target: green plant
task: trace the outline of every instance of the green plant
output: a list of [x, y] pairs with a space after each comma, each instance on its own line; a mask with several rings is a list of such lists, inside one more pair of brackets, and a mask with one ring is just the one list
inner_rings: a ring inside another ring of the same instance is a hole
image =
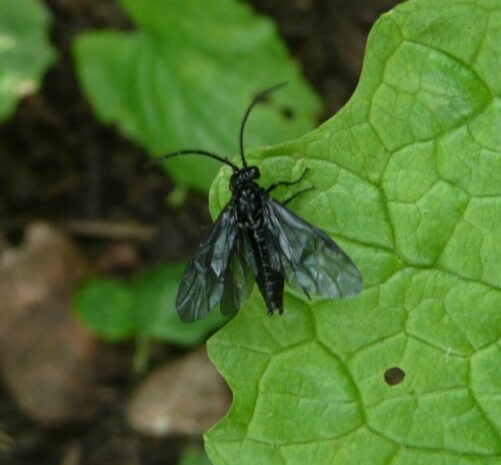
[[[117, 124], [122, 132], [145, 147], [152, 156], [159, 156], [168, 151], [184, 148], [203, 148], [229, 155], [237, 150], [238, 127], [244, 109], [256, 91], [280, 81], [290, 80], [290, 87], [270, 100], [270, 104], [257, 109], [247, 131], [247, 145], [253, 146], [265, 143], [275, 143], [301, 135], [314, 127], [316, 114], [319, 110], [319, 100], [301, 76], [296, 65], [288, 56], [285, 46], [268, 19], [254, 15], [245, 4], [232, 0], [172, 0], [118, 0], [137, 28], [134, 32], [99, 31], [82, 34], [76, 42], [74, 51], [79, 76], [84, 90], [100, 120]], [[219, 165], [211, 159], [185, 157], [169, 161], [165, 168], [177, 182], [207, 192]]]
[[179, 465], [211, 465], [211, 463], [203, 449], [199, 447], [192, 445], [185, 450], [178, 464]]
[[[350, 102], [331, 120], [303, 138], [275, 147], [251, 152], [249, 156], [261, 168], [263, 186], [282, 178], [296, 178], [308, 165], [314, 190], [290, 204], [302, 217], [328, 231], [361, 267], [366, 290], [354, 300], [308, 300], [287, 291], [284, 317], [268, 317], [257, 291], [235, 318], [209, 341], [209, 353], [233, 390], [234, 402], [229, 414], [206, 435], [206, 446], [213, 464], [418, 465], [501, 465], [501, 234], [501, 64], [501, 6], [498, 0], [412, 0], [394, 9], [378, 20], [370, 35], [360, 84]], [[210, 202], [215, 216], [228, 199], [228, 170], [224, 170], [212, 187]], [[403, 381], [393, 386], [385, 382], [385, 371], [395, 366], [406, 372]]]
[[75, 307], [79, 316], [88, 328], [96, 335], [108, 341], [117, 342], [134, 338], [137, 343], [135, 366], [138, 371], [143, 371], [147, 365], [150, 341], [157, 340], [185, 347], [195, 346], [203, 342], [208, 335], [224, 323], [226, 319], [215, 311], [210, 317], [188, 325], [181, 322], [175, 310], [175, 301], [177, 290], [185, 265], [184, 263], [160, 265], [150, 272], [144, 274], [127, 284], [111, 278], [97, 277], [82, 285], [75, 296]]
[[48, 40], [48, 30], [50, 17], [44, 5], [37, 0], [0, 0], [0, 121], [4, 120], [11, 116], [19, 99], [37, 91], [43, 74], [55, 59], [55, 53]]

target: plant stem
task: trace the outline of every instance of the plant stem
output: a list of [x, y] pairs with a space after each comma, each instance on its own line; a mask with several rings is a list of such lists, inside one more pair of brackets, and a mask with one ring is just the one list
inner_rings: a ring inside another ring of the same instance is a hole
[[144, 374], [148, 366], [150, 353], [150, 342], [149, 338], [141, 334], [136, 337], [136, 346], [133, 359], [133, 369], [135, 374], [138, 375]]

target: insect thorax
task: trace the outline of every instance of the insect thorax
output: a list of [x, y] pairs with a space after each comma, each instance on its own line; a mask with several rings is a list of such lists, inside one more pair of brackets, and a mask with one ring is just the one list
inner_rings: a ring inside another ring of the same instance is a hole
[[253, 182], [249, 181], [242, 184], [236, 194], [234, 199], [238, 212], [239, 218], [246, 221], [250, 220], [260, 223], [262, 214], [262, 201], [263, 189]]

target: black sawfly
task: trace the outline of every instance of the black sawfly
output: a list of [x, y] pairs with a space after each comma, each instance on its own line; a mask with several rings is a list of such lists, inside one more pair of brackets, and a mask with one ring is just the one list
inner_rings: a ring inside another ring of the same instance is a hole
[[205, 316], [219, 304], [223, 315], [232, 315], [238, 311], [242, 302], [249, 295], [255, 280], [271, 316], [276, 309], [282, 315], [284, 281], [297, 290], [302, 291], [309, 298], [311, 293], [330, 298], [344, 298], [353, 296], [360, 292], [363, 286], [361, 274], [349, 257], [327, 234], [303, 220], [284, 206], [311, 187], [298, 191], [282, 203], [270, 198], [270, 193], [279, 186], [291, 186], [301, 182], [308, 169], [296, 181], [277, 181], [264, 190], [255, 181], [261, 176], [257, 166], [248, 166], [244, 154], [243, 138], [245, 125], [252, 109], [260, 101], [265, 100], [268, 95], [287, 83], [280, 83], [256, 95], [247, 109], [241, 122], [239, 138], [241, 169], [227, 158], [204, 150], [182, 150], [166, 154], [154, 163], [179, 155], [194, 154], [213, 158], [231, 167], [233, 171], [230, 181], [231, 199], [222, 211], [186, 268], [177, 295], [176, 306], [179, 317], [186, 322], [192, 322]]

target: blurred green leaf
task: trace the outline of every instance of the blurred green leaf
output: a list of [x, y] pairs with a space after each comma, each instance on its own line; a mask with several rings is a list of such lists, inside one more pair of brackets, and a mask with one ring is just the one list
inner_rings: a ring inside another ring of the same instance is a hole
[[[123, 133], [144, 146], [154, 157], [181, 148], [201, 148], [225, 155], [237, 153], [239, 125], [245, 109], [256, 92], [281, 81], [288, 80], [289, 86], [271, 97], [269, 103], [256, 109], [246, 131], [246, 147], [270, 144], [296, 137], [313, 128], [320, 107], [318, 98], [303, 78], [270, 20], [255, 14], [244, 3], [233, 0], [170, 0], [120, 0], [119, 2], [138, 28], [132, 32], [99, 31], [82, 33], [76, 42], [74, 49], [78, 72], [84, 91], [90, 100], [99, 118], [106, 122], [117, 124]], [[165, 163], [165, 167], [177, 182], [207, 192], [220, 163], [203, 157], [182, 157]]]
[[92, 279], [81, 287], [76, 294], [76, 310], [84, 322], [94, 334], [111, 341], [120, 341], [134, 337], [143, 344], [152, 339], [165, 341], [176, 345], [190, 347], [201, 343], [209, 334], [227, 320], [217, 310], [206, 318], [190, 324], [183, 323], [176, 314], [175, 303], [177, 291], [185, 265], [185, 263], [160, 265], [150, 272], [140, 276], [129, 284], [108, 278], [100, 277]]
[[118, 341], [126, 339], [130, 337], [134, 334], [136, 328], [134, 323], [134, 299], [133, 294], [129, 288], [124, 284], [118, 281], [108, 278], [95, 278], [83, 285], [78, 291], [76, 295], [76, 308], [88, 327], [95, 334], [105, 339], [112, 341]]
[[[359, 86], [348, 104], [325, 124], [299, 140], [250, 154], [263, 173], [262, 186], [281, 179], [294, 179], [309, 166], [307, 179], [316, 189], [294, 200], [290, 208], [334, 237], [360, 267], [366, 287], [358, 297], [348, 300], [308, 299], [286, 290], [284, 316], [268, 318], [261, 296], [255, 291], [236, 317], [209, 341], [209, 354], [234, 392], [233, 406], [227, 416], [206, 435], [206, 449], [215, 465], [270, 465], [501, 465], [501, 53], [501, 2], [497, 0], [420, 0], [405, 2], [381, 17], [371, 31]], [[211, 198], [212, 211], [217, 214], [228, 200], [228, 169], [214, 183]], [[384, 379], [387, 370], [397, 366], [407, 374], [400, 384], [391, 385]]]
[[48, 35], [50, 16], [44, 5], [37, 0], [0, 0], [0, 121], [7, 119], [13, 112], [19, 99], [27, 95], [35, 93], [39, 87], [42, 76], [55, 59], [55, 52], [49, 42]]
[[198, 446], [189, 446], [184, 452], [178, 464], [179, 465], [212, 465], [212, 464], [203, 448]]

